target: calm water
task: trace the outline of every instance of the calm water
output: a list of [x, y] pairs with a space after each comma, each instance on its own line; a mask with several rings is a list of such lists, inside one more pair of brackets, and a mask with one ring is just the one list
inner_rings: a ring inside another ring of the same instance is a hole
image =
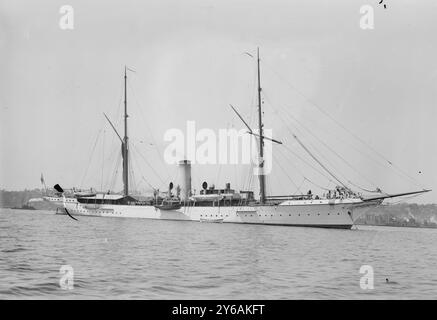
[[[325, 299], [395, 299], [437, 299], [437, 229], [425, 229], [358, 226], [358, 230], [334, 230], [310, 228], [161, 221], [135, 219], [78, 217], [79, 222], [49, 212], [0, 209], [0, 298], [101, 299]], [[374, 290], [361, 290], [359, 269], [363, 265], [371, 265], [374, 270]], [[59, 282], [61, 265], [71, 265], [74, 270], [74, 288], [70, 290], [61, 289]], [[397, 283], [385, 284], [385, 277]]]

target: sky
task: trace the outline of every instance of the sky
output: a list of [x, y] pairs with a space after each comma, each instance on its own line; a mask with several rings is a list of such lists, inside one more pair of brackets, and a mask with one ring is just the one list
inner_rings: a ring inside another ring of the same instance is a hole
[[[378, 188], [390, 193], [433, 188], [437, 185], [437, 110], [437, 41], [437, 2], [430, 0], [409, 0], [385, 1], [386, 9], [377, 0], [321, 1], [244, 0], [74, 1], [10, 1], [0, 0], [0, 166], [0, 188], [11, 190], [40, 187], [41, 172], [49, 188], [57, 183], [69, 187], [121, 190], [120, 143], [104, 117], [104, 111], [122, 134], [123, 74], [125, 64], [136, 72], [128, 72], [129, 137], [133, 171], [132, 188], [144, 191], [154, 186], [164, 190], [169, 182], [178, 180], [178, 167], [164, 163], [163, 154], [169, 143], [163, 140], [165, 132], [174, 128], [186, 131], [187, 121], [195, 121], [196, 127], [214, 130], [245, 127], [228, 106], [232, 103], [252, 126], [256, 125], [256, 61], [244, 53], [255, 54], [258, 46], [261, 54], [261, 78], [265, 129], [273, 129], [273, 136], [283, 142], [283, 146], [273, 146], [272, 172], [267, 177], [268, 194], [286, 194], [305, 192], [321, 193], [335, 185], [330, 176], [306, 153], [291, 135], [295, 134], [341, 181], [355, 184], [358, 192]], [[249, 165], [194, 165], [192, 169], [194, 189], [200, 190], [203, 180], [222, 188], [227, 181], [236, 189], [258, 188]], [[60, 29], [60, 8], [67, 4], [74, 8], [74, 30]], [[360, 29], [360, 8], [365, 4], [374, 8], [374, 29]], [[437, 203], [437, 192], [433, 191], [408, 201], [422, 203]]]

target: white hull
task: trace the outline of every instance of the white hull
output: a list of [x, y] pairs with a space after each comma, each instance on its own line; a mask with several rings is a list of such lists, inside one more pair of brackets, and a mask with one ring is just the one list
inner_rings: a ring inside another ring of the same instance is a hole
[[286, 201], [278, 205], [230, 206], [223, 207], [195, 206], [183, 206], [176, 210], [162, 210], [150, 205], [117, 205], [103, 204], [97, 205], [80, 203], [75, 200], [64, 203], [70, 214], [77, 215], [108, 217], [143, 218], [148, 219], [194, 221], [219, 221], [225, 223], [238, 223], [255, 224], [303, 226], [350, 229], [355, 221], [359, 216], [361, 208], [379, 204], [379, 202], [364, 202], [360, 199], [304, 200]]

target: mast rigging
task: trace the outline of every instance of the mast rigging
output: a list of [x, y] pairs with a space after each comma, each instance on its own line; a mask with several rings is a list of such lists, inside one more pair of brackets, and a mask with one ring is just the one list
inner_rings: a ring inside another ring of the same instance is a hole
[[124, 137], [122, 145], [123, 167], [123, 181], [124, 189], [123, 193], [126, 197], [129, 193], [128, 183], [129, 177], [128, 179], [129, 174], [128, 155], [128, 145], [127, 122], [127, 117], [128, 119], [127, 110], [127, 68], [125, 65], [124, 78]]
[[265, 177], [263, 167], [264, 169], [264, 157], [263, 159], [264, 151], [264, 143], [263, 130], [262, 117], [261, 94], [260, 71], [260, 65], [259, 50], [259, 46], [257, 49], [257, 64], [258, 86], [258, 116], [259, 138], [259, 171], [260, 197], [260, 203], [263, 204], [265, 203]]

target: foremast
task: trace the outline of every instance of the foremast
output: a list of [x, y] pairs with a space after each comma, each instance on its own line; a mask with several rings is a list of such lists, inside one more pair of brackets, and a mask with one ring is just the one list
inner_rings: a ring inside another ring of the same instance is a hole
[[127, 110], [127, 68], [125, 65], [124, 76], [124, 137], [122, 143], [122, 147], [123, 169], [123, 182], [124, 188], [123, 192], [124, 196], [128, 196], [129, 192], [128, 181], [129, 170], [128, 159], [129, 155], [128, 148], [128, 144], [127, 121], [127, 117], [128, 119]]
[[260, 197], [260, 204], [264, 204], [266, 199], [265, 188], [265, 177], [263, 167], [264, 169], [264, 138], [263, 134], [262, 111], [261, 90], [260, 75], [260, 65], [259, 50], [259, 46], [257, 49], [257, 67], [258, 89], [258, 116], [259, 138], [259, 169], [258, 173], [259, 177]]

